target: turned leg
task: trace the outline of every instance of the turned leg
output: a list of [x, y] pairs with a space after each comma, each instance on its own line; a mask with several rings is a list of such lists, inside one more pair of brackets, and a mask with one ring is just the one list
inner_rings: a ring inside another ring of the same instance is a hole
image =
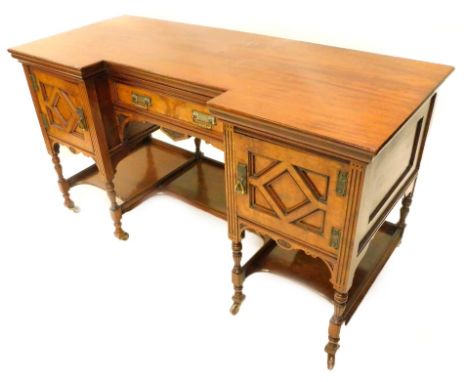
[[112, 218], [114, 223], [115, 229], [114, 234], [118, 239], [123, 240], [127, 240], [129, 236], [122, 228], [121, 220], [122, 216], [122, 208], [118, 205], [115, 190], [114, 184], [113, 184], [112, 180], [108, 180], [106, 184], [106, 190], [110, 200], [111, 204], [110, 210]]
[[412, 192], [407, 195], [404, 196], [402, 200], [402, 206], [400, 210], [400, 218], [397, 224], [398, 228], [402, 229], [403, 232], [406, 227], [406, 219], [409, 213], [410, 208], [412, 201], [413, 194]]
[[334, 313], [331, 319], [330, 319], [328, 332], [329, 334], [329, 341], [325, 348], [328, 357], [327, 364], [329, 370], [333, 369], [335, 362], [335, 354], [339, 347], [340, 335], [341, 326], [343, 322], [343, 316], [348, 298], [348, 294], [335, 291], [334, 296]]
[[202, 157], [203, 155], [203, 154], [200, 149], [201, 145], [201, 140], [200, 138], [196, 138], [194, 139], [196, 151], [195, 152], [195, 156], [197, 159]]
[[55, 145], [53, 149], [52, 156], [52, 161], [54, 165], [55, 170], [58, 176], [58, 183], [64, 199], [64, 205], [75, 212], [79, 212], [79, 208], [75, 205], [73, 201], [71, 200], [69, 192], [70, 186], [66, 179], [64, 177], [62, 168], [59, 157], [59, 146]]
[[242, 252], [242, 245], [240, 241], [232, 241], [232, 250], [233, 254], [234, 266], [232, 270], [232, 280], [234, 288], [234, 294], [232, 298], [233, 302], [230, 311], [233, 315], [237, 314], [244, 299], [245, 299], [245, 295], [242, 293], [243, 287], [244, 276], [244, 272], [241, 266]]

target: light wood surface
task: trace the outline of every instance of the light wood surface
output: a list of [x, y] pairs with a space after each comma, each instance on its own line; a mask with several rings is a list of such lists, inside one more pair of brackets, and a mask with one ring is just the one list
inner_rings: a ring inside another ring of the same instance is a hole
[[207, 104], [212, 109], [242, 115], [284, 126], [332, 141], [336, 141], [375, 154], [423, 102], [440, 84], [454, 68], [447, 66], [259, 35], [130, 16], [122, 16], [10, 49], [15, 57], [31, 60], [47, 61], [54, 65], [77, 75], [117, 66], [138, 72], [151, 73], [162, 81], [184, 82], [200, 87], [199, 91], [217, 94]]

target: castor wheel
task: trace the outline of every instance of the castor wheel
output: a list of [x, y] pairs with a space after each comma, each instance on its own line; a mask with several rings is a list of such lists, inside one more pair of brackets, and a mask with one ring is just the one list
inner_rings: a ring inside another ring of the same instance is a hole
[[230, 309], [230, 311], [232, 315], [236, 315], [239, 311], [240, 307], [246, 296], [244, 294], [240, 293], [239, 294], [235, 294], [232, 299], [233, 301], [233, 303]]
[[239, 312], [241, 304], [239, 303], [234, 302], [231, 307], [230, 309], [230, 313], [233, 315], [235, 315]]
[[114, 232], [114, 235], [120, 240], [126, 241], [129, 237], [129, 234], [126, 232], [122, 230], [118, 230]]
[[74, 202], [70, 199], [66, 199], [64, 203], [65, 207], [74, 212], [75, 213], [76, 213], [80, 212], [80, 208], [74, 204]]
[[337, 351], [340, 346], [335, 342], [328, 342], [328, 343], [324, 349], [327, 354], [327, 366], [329, 370], [333, 370], [335, 363], [335, 355]]

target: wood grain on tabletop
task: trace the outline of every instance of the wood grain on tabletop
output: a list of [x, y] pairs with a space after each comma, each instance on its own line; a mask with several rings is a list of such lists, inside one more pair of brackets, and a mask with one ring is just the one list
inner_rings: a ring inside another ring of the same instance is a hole
[[14, 56], [35, 57], [79, 70], [101, 62], [120, 65], [223, 90], [207, 103], [210, 107], [263, 120], [336, 141], [374, 153], [395, 133], [409, 115], [434, 91], [453, 69], [449, 66], [435, 64], [253, 34], [130, 16], [121, 16], [10, 49]]

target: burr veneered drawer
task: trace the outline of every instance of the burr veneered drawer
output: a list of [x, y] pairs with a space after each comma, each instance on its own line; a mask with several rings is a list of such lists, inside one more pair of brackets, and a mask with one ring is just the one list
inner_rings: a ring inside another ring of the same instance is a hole
[[218, 137], [222, 140], [222, 134], [223, 130], [222, 125], [209, 111], [205, 105], [193, 102], [147, 89], [118, 82], [112, 82], [112, 91], [115, 105], [122, 106], [137, 112], [149, 113], [163, 122], [172, 123], [181, 128], [191, 131]]

